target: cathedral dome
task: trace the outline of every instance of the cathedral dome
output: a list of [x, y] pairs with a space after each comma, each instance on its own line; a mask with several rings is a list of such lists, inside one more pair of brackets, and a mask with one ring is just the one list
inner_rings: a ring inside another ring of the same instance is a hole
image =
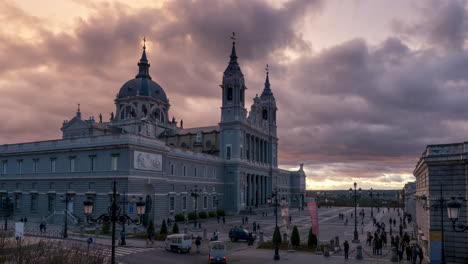
[[129, 97], [140, 96], [148, 96], [162, 101], [167, 103], [168, 101], [167, 97], [162, 87], [157, 83], [148, 78], [144, 77], [137, 77], [137, 78], [127, 81], [120, 89], [118, 94], [118, 98], [121, 99]]
[[153, 81], [149, 73], [149, 69], [150, 65], [147, 58], [146, 53], [146, 46], [144, 46], [142, 56], [138, 63], [139, 71], [135, 78], [126, 82], [120, 89], [117, 98], [120, 99], [137, 96], [146, 96], [161, 100], [166, 103], [168, 103], [167, 97], [162, 87], [157, 83]]

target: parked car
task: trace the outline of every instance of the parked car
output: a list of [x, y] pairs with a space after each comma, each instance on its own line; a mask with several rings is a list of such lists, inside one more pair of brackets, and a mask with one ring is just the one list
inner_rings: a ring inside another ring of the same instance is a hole
[[[248, 240], [249, 238], [249, 233], [246, 229], [235, 227], [233, 227], [229, 232], [229, 237], [232, 242], [234, 242], [240, 240]], [[255, 239], [255, 235], [253, 234], [251, 234], [251, 238], [254, 239]]]
[[209, 262], [210, 264], [215, 263], [223, 263], [223, 264], [227, 263], [227, 259], [226, 255], [227, 251], [226, 245], [224, 242], [220, 241], [214, 241], [209, 243]]
[[168, 250], [179, 253], [190, 252], [192, 245], [192, 240], [191, 236], [184, 234], [174, 234], [167, 236], [167, 237], [165, 241], [165, 249]]

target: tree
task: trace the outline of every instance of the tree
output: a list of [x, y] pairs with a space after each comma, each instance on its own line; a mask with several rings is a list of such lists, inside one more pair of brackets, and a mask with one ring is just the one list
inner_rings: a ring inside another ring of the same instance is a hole
[[317, 236], [313, 233], [312, 228], [310, 228], [308, 238], [308, 247], [311, 248], [315, 248], [317, 245]]
[[295, 247], [299, 246], [300, 244], [300, 236], [297, 226], [294, 226], [293, 229], [291, 236], [291, 244]]
[[165, 219], [163, 219], [160, 231], [159, 233], [162, 235], [167, 235], [168, 232], [166, 223]]
[[172, 234], [178, 234], [179, 232], [178, 224], [176, 223], [174, 223], [172, 231]]
[[281, 236], [279, 229], [279, 227], [276, 227], [274, 231], [273, 238], [273, 243], [280, 245], [281, 245], [282, 241]]

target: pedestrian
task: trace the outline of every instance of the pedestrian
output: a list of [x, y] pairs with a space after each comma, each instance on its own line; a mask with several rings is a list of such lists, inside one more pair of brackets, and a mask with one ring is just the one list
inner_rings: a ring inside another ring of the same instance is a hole
[[44, 232], [43, 231], [43, 222], [41, 222], [40, 225], [40, 233]]
[[412, 252], [412, 264], [416, 264], [418, 256], [418, 249], [417, 245], [413, 245]]
[[421, 264], [423, 260], [424, 256], [422, 249], [419, 245], [418, 247], [418, 251], [417, 249], [419, 258], [420, 261], [418, 262]]
[[217, 215], [217, 219], [218, 225], [220, 222], [220, 217], [221, 216]]
[[257, 224], [257, 228], [260, 232], [260, 224]]
[[121, 244], [122, 246], [126, 245], [126, 240], [125, 236], [126, 236], [124, 231], [122, 230], [120, 235], [121, 237]]
[[245, 219], [245, 223], [248, 223], [248, 217], [246, 215]]
[[348, 225], [348, 219], [346, 217], [345, 224], [346, 225]]
[[225, 224], [225, 220], [226, 222], [225, 217], [226, 216], [223, 216], [222, 219], [223, 224]]
[[344, 245], [344, 253], [345, 259], [348, 259], [349, 248], [349, 244], [347, 240], [346, 240], [343, 245]]
[[200, 253], [200, 250], [201, 240], [199, 236], [196, 238], [195, 245], [196, 243], [196, 253]]
[[153, 244], [152, 239], [152, 235], [154, 231], [150, 230], [152, 231], [148, 230], [147, 233], [147, 244], [146, 242], [147, 246], [149, 243]]
[[22, 217], [21, 216], [20, 222], [24, 222], [24, 218]]
[[407, 245], [406, 247], [406, 251], [407, 261], [411, 261], [412, 254], [412, 250], [410, 245]]

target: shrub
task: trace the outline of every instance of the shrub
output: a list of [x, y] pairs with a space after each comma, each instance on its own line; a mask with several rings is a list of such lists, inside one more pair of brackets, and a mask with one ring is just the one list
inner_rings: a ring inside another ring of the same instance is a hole
[[198, 218], [198, 214], [195, 212], [190, 212], [188, 215], [188, 219], [191, 221], [199, 219]]
[[217, 215], [215, 211], [211, 211], [207, 214], [209, 214], [209, 217], [216, 217]]
[[299, 232], [297, 226], [294, 226], [293, 229], [291, 236], [291, 244], [295, 247], [299, 246], [300, 242], [300, 237]]
[[105, 221], [102, 225], [102, 234], [108, 234], [112, 233], [110, 231], [111, 227], [111, 223], [107, 223]]
[[159, 233], [162, 235], [167, 235], [167, 227], [165, 219], [163, 219], [161, 227]]
[[276, 227], [274, 231], [273, 238], [273, 243], [278, 243], [276, 244], [281, 245], [282, 241], [281, 236], [279, 229], [279, 227]]
[[219, 209], [215, 212], [218, 214], [216, 215], [221, 217], [225, 216], [225, 211], [221, 209]]
[[185, 216], [182, 214], [176, 214], [175, 217], [174, 216], [176, 222], [181, 222], [185, 221]]
[[199, 212], [199, 217], [202, 219], [206, 219], [208, 217], [207, 213], [202, 211], [203, 212]]
[[312, 228], [310, 228], [308, 237], [308, 241], [307, 245], [311, 248], [315, 248], [317, 245], [317, 236], [313, 233]]
[[178, 222], [174, 223], [172, 231], [172, 234], [178, 234], [179, 232], [179, 228], [177, 223]]

